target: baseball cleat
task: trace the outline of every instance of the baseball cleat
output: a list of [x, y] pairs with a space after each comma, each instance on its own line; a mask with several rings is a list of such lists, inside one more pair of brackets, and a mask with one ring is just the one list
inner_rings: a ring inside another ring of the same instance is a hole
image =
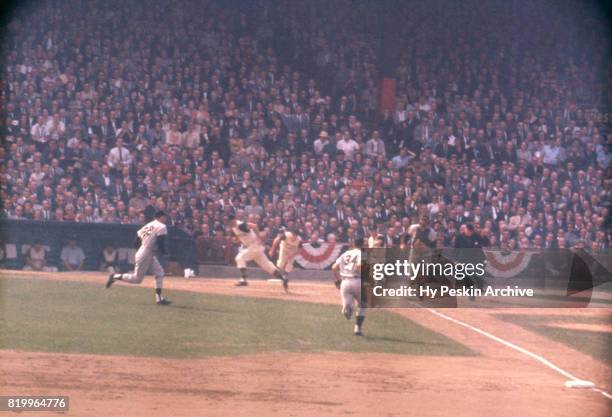
[[283, 274], [282, 279], [282, 285], [285, 292], [288, 292], [288, 282], [289, 282], [288, 278], [286, 274]]
[[357, 325], [355, 325], [354, 334], [356, 336], [362, 336], [361, 328]]
[[111, 287], [115, 280], [114, 275], [114, 273], [111, 273], [109, 276], [105, 286], [106, 286], [107, 289]]
[[170, 300], [164, 299], [162, 299], [158, 301], [155, 303], [158, 305], [170, 305], [172, 302]]
[[246, 281], [238, 281], [235, 285], [236, 287], [247, 286], [248, 286], [248, 282]]

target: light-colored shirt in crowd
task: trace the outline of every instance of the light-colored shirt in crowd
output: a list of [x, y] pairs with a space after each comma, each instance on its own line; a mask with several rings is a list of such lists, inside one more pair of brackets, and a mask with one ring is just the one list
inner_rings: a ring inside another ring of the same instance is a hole
[[62, 261], [74, 266], [78, 265], [85, 260], [85, 255], [82, 249], [77, 246], [73, 247], [69, 246], [65, 246], [62, 250], [60, 257]]
[[336, 146], [337, 149], [343, 151], [345, 155], [345, 157], [349, 160], [353, 160], [354, 158], [354, 154], [360, 149], [359, 144], [355, 141], [351, 139], [347, 141], [343, 139], [338, 142]]
[[120, 168], [124, 165], [129, 165], [132, 161], [132, 157], [128, 149], [122, 146], [123, 147], [115, 147], [110, 150], [108, 157], [108, 163], [110, 167], [116, 168]]

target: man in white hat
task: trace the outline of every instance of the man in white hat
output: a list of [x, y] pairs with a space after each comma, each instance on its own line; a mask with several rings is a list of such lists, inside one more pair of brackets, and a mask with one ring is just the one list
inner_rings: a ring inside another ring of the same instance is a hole
[[329, 153], [331, 148], [331, 145], [329, 140], [328, 133], [325, 131], [321, 131], [318, 138], [314, 142], [314, 150], [317, 155], [320, 155], [324, 153]]

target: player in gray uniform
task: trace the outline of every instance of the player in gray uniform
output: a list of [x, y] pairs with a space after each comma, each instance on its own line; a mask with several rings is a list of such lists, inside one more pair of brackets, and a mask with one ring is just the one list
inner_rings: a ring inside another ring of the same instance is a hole
[[253, 223], [249, 223], [237, 220], [234, 215], [229, 215], [229, 222], [232, 232], [243, 245], [235, 258], [236, 264], [240, 271], [241, 277], [236, 286], [247, 286], [248, 284], [246, 273], [246, 266], [249, 261], [253, 261], [270, 274], [281, 280], [284, 290], [288, 292], [288, 281], [286, 275], [269, 260], [265, 253], [265, 249], [262, 241], [259, 235], [259, 231], [257, 225]]
[[155, 219], [142, 227], [137, 233], [136, 243], [137, 251], [135, 257], [135, 268], [133, 273], [122, 274], [116, 273], [110, 274], [105, 288], [110, 288], [115, 281], [120, 281], [132, 284], [140, 284], [143, 280], [145, 275], [150, 271], [155, 277], [155, 287], [156, 301], [158, 305], [169, 305], [171, 302], [163, 297], [162, 294], [164, 271], [156, 256], [157, 253], [164, 255], [168, 254], [167, 247], [167, 237], [166, 214], [162, 211], [158, 211], [155, 215]]
[[333, 265], [332, 270], [336, 278], [336, 285], [340, 290], [342, 305], [342, 312], [347, 319], [351, 318], [354, 307], [358, 308], [354, 330], [354, 334], [358, 336], [362, 335], [362, 326], [365, 319], [366, 311], [365, 307], [361, 302], [361, 248], [363, 245], [363, 238], [355, 238], [355, 240], [352, 248], [340, 255]]

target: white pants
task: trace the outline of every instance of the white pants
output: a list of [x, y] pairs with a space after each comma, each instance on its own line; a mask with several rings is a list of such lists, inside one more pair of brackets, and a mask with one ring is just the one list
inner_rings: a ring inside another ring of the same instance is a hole
[[145, 252], [137, 251], [135, 258], [135, 268], [133, 273], [129, 274], [123, 274], [122, 281], [134, 284], [138, 284], [142, 282], [146, 274], [150, 271], [155, 277], [155, 287], [160, 289], [163, 288], [163, 284], [164, 270], [155, 255], [151, 252], [147, 253]]
[[283, 271], [288, 273], [292, 271], [294, 266], [294, 259], [297, 254], [298, 250], [293, 248], [289, 248], [281, 242], [279, 253], [279, 257], [276, 263], [276, 266]]
[[267, 257], [264, 252], [264, 247], [261, 245], [255, 245], [244, 248], [240, 251], [235, 258], [236, 264], [239, 269], [246, 268], [246, 266], [249, 261], [253, 261], [263, 269], [270, 274], [273, 274], [277, 269], [273, 263]]
[[342, 279], [340, 290], [342, 305], [342, 313], [348, 317], [350, 317], [355, 308], [358, 308], [357, 316], [366, 316], [366, 307], [361, 305], [361, 278], [350, 278], [348, 279]]

